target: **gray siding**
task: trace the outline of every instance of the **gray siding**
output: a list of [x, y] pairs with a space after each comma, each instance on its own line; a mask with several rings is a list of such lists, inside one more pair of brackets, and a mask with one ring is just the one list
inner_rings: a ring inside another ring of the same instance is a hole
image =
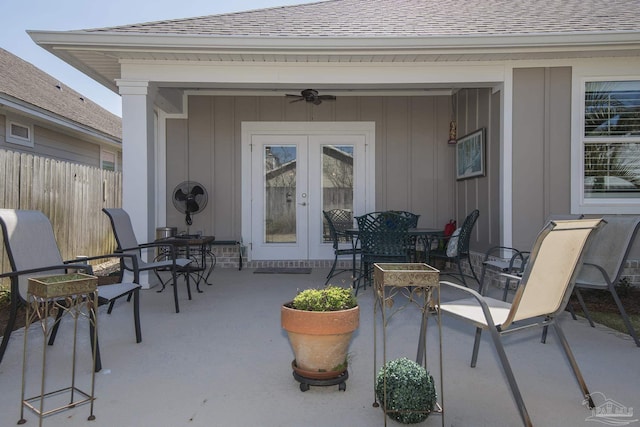
[[[222, 240], [239, 238], [241, 230], [241, 139], [240, 130], [242, 121], [374, 121], [376, 128], [376, 209], [395, 209], [410, 210], [421, 214], [420, 226], [441, 228], [454, 214], [454, 148], [447, 145], [451, 106], [449, 97], [340, 97], [334, 102], [325, 102], [318, 106], [302, 103], [291, 103], [280, 97], [249, 97], [189, 96], [189, 118], [185, 120], [173, 119], [167, 121], [167, 225], [185, 229], [184, 217], [172, 206], [171, 197], [174, 186], [187, 179], [198, 181], [208, 189], [209, 204], [203, 213], [194, 216], [191, 231], [210, 233]], [[187, 145], [189, 140], [189, 151], [187, 160]]]
[[518, 190], [513, 194], [513, 223], [514, 247], [529, 248], [547, 217], [552, 214], [570, 214], [570, 166], [571, 82], [571, 67], [558, 67], [556, 68], [530, 68], [514, 70], [513, 143], [513, 188]]
[[485, 128], [485, 176], [468, 179], [456, 182], [455, 175], [451, 178], [455, 183], [456, 199], [456, 218], [460, 227], [468, 214], [476, 208], [481, 212], [476, 224], [470, 244], [471, 250], [475, 252], [483, 252], [490, 246], [497, 245], [501, 240], [499, 219], [500, 215], [500, 194], [499, 190], [500, 158], [500, 135], [501, 97], [499, 92], [492, 94], [492, 89], [467, 89], [459, 91], [455, 96], [458, 138], [462, 137], [479, 129]]
[[[20, 152], [39, 155], [61, 161], [66, 161], [94, 167], [100, 167], [100, 146], [54, 130], [40, 126], [37, 124], [33, 124], [34, 148], [6, 142], [6, 119], [4, 115], [0, 115], [0, 148]], [[122, 158], [119, 150], [118, 157], [119, 162], [118, 167], [120, 168]], [[27, 124], [34, 123], [27, 119], [21, 121]], [[111, 151], [117, 151], [114, 149], [108, 149]]]

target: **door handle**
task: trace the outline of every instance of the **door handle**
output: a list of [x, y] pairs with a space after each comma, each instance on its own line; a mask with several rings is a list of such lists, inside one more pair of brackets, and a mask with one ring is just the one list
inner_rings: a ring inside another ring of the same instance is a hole
[[303, 203], [297, 203], [302, 206], [306, 206], [308, 204], [305, 202], [301, 202]]

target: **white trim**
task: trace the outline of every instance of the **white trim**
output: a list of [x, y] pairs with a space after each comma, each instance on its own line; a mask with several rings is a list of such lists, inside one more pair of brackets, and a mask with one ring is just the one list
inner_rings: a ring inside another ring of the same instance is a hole
[[169, 115], [161, 110], [156, 110], [156, 121], [157, 135], [155, 143], [156, 157], [155, 179], [156, 197], [156, 225], [161, 226], [166, 225], [167, 201], [166, 195], [167, 191], [167, 129], [166, 122]]
[[583, 182], [584, 172], [584, 166], [583, 162], [584, 152], [583, 144], [585, 83], [589, 81], [640, 80], [639, 70], [640, 62], [637, 58], [632, 60], [599, 62], [583, 67], [579, 66], [573, 67], [572, 80], [572, 108], [571, 145], [571, 213], [576, 214], [640, 214], [640, 199], [585, 199]]
[[502, 222], [502, 245], [509, 247], [513, 246], [513, 136], [513, 75], [515, 66], [505, 66], [505, 77], [503, 85], [501, 108], [501, 121], [503, 128], [501, 138], [500, 163], [501, 167], [499, 180], [501, 187], [500, 191], [502, 195], [500, 199], [500, 203]]
[[[153, 81], [162, 82], [163, 87], [179, 86], [194, 89], [234, 89], [243, 88], [257, 90], [271, 89], [288, 90], [295, 88], [306, 89], [312, 82], [314, 89], [351, 90], [355, 96], [358, 90], [380, 91], [384, 89], [413, 90], [429, 88], [450, 89], [453, 83], [481, 85], [482, 83], [492, 85], [503, 81], [504, 66], [495, 62], [478, 62], [456, 63], [447, 62], [425, 63], [353, 63], [331, 62], [322, 63], [298, 62], [244, 62], [149, 60], [122, 60], [121, 65], [122, 79], [116, 81]], [[188, 82], [197, 82], [197, 86], [190, 87]]]
[[326, 54], [351, 50], [369, 50], [392, 51], [397, 54], [404, 49], [414, 49], [420, 51], [431, 49], [454, 49], [474, 48], [484, 51], [495, 49], [515, 49], [519, 52], [526, 48], [549, 49], [567, 49], [604, 48], [609, 49], [609, 45], [638, 46], [638, 31], [561, 33], [489, 35], [430, 35], [423, 37], [327, 37], [323, 36], [307, 37], [223, 36], [204, 34], [149, 34], [116, 32], [58, 31], [30, 30], [27, 32], [34, 42], [46, 48], [54, 49], [48, 45], [63, 46], [67, 49], [100, 50], [110, 50], [115, 46], [127, 51], [146, 50], [154, 50], [169, 51], [191, 49], [205, 49], [210, 52], [223, 52], [228, 53], [258, 49], [262, 51], [289, 51], [297, 49], [305, 51], [319, 50]]
[[[6, 133], [5, 135], [7, 143], [19, 145], [34, 148], [34, 128], [32, 124], [17, 120], [7, 115], [5, 121]], [[27, 133], [27, 138], [12, 133], [12, 127], [14, 126], [26, 129]]]
[[113, 163], [114, 171], [118, 171], [118, 152], [106, 149], [101, 147], [100, 152], [100, 169], [104, 169], [105, 154], [109, 153], [109, 155], [113, 156]]
[[[398, 89], [380, 90], [360, 90], [342, 89], [320, 90], [322, 95], [347, 96], [370, 97], [393, 96], [451, 96], [453, 93], [452, 89], [439, 89], [418, 88], [414, 89], [408, 89], [402, 90]], [[293, 89], [286, 90], [276, 89], [272, 90], [250, 89], [205, 89], [203, 90], [186, 90], [185, 95], [210, 96], [256, 96], [265, 97], [269, 96], [282, 97], [291, 94], [298, 95]]]
[[241, 123], [241, 139], [242, 145], [241, 166], [242, 174], [241, 191], [242, 219], [241, 230], [242, 240], [247, 246], [247, 259], [252, 260], [251, 243], [253, 234], [251, 213], [253, 201], [251, 187], [254, 178], [251, 166], [252, 135], [258, 134], [263, 135], [273, 135], [296, 134], [312, 135], [316, 134], [329, 135], [359, 134], [365, 136], [365, 175], [356, 177], [367, 182], [364, 200], [363, 212], [353, 212], [357, 215], [374, 210], [375, 206], [375, 122], [254, 122], [249, 121]]

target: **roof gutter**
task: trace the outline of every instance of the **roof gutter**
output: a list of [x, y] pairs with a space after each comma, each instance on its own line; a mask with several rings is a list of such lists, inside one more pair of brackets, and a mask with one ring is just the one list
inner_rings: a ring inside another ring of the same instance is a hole
[[165, 34], [151, 33], [147, 34], [135, 33], [80, 31], [39, 31], [29, 30], [28, 33], [35, 43], [51, 51], [72, 48], [80, 49], [133, 50], [201, 49], [231, 51], [248, 51], [257, 49], [263, 52], [301, 50], [308, 51], [328, 51], [335, 52], [356, 50], [373, 51], [420, 49], [489, 49], [558, 48], [580, 49], [615, 45], [633, 47], [640, 47], [640, 32], [551, 33], [545, 34], [480, 35], [443, 36], [439, 35], [420, 37], [271, 37]]

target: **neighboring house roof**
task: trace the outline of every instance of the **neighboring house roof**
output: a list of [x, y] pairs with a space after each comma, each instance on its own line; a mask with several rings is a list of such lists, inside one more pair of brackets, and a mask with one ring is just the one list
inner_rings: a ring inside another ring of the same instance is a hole
[[7, 51], [0, 47], [0, 105], [4, 104], [33, 112], [40, 112], [42, 116], [73, 127], [77, 130], [92, 133], [110, 142], [122, 143], [122, 129], [121, 118], [111, 113], [38, 68]]
[[591, 0], [552, 0], [548, 1], [506, 0], [479, 1], [475, 0], [330, 0], [322, 2], [184, 19], [169, 20], [87, 30], [91, 32], [118, 32], [166, 34], [193, 34], [229, 36], [288, 37], [404, 37], [486, 35], [600, 32], [639, 31], [638, 9], [640, 5], [637, 0], [621, 0], [606, 2]]

